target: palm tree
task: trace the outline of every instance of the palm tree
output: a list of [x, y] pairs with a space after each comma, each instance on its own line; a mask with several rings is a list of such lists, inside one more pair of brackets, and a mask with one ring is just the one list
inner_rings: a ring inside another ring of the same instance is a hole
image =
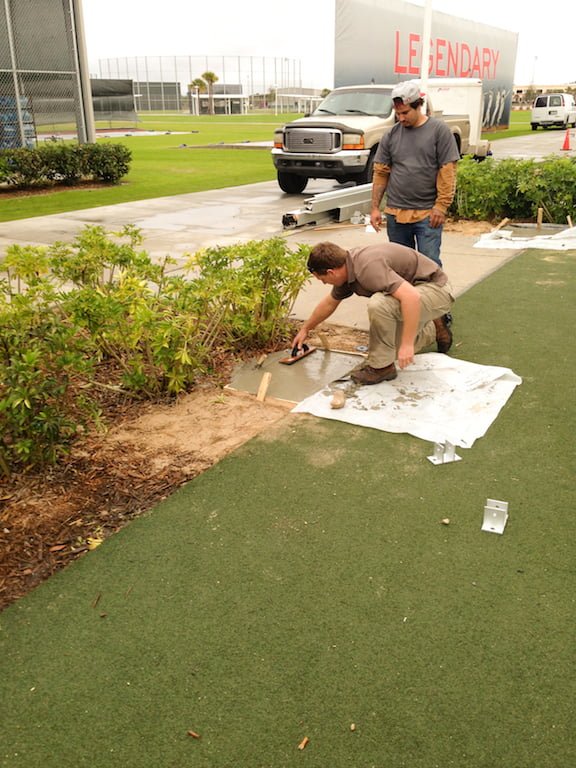
[[218, 78], [214, 72], [208, 71], [203, 73], [201, 77], [207, 86], [208, 93], [209, 109], [209, 114], [214, 115], [214, 105], [213, 86], [218, 80]]
[[[207, 89], [207, 83], [201, 78], [195, 78], [189, 85], [188, 89], [190, 106], [190, 112], [192, 115], [196, 111], [200, 114], [200, 109], [199, 100], [197, 95], [206, 91]], [[194, 108], [194, 102], [196, 105]]]

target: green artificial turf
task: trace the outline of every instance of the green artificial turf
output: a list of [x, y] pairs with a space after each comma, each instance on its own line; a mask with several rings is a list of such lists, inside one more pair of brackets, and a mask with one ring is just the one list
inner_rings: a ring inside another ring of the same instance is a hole
[[[460, 298], [454, 310], [458, 357], [511, 368], [524, 379], [489, 430], [458, 463], [434, 467], [426, 458], [432, 447], [419, 439], [295, 415], [234, 453], [0, 615], [0, 765], [31, 768], [110, 767], [286, 768], [299, 765], [320, 768], [570, 768], [575, 758], [574, 518], [573, 503], [575, 363], [573, 353], [575, 253], [529, 250]], [[503, 536], [480, 531], [486, 498], [508, 500], [510, 517]], [[304, 750], [297, 749], [304, 736], [311, 740]]]

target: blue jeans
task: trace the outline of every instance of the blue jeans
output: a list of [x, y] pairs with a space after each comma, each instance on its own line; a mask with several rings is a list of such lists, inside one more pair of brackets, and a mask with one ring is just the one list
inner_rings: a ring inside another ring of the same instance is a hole
[[413, 248], [434, 261], [441, 267], [442, 263], [440, 256], [440, 250], [442, 235], [442, 226], [434, 228], [430, 226], [428, 217], [421, 221], [413, 223], [401, 224], [397, 223], [395, 216], [386, 213], [387, 221], [387, 233], [389, 241]]

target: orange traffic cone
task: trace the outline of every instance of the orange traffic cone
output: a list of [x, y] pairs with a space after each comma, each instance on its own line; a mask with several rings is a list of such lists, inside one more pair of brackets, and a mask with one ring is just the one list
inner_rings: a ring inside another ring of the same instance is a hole
[[564, 150], [569, 150], [571, 149], [570, 144], [570, 132], [569, 128], [567, 128], [563, 145], [561, 149]]

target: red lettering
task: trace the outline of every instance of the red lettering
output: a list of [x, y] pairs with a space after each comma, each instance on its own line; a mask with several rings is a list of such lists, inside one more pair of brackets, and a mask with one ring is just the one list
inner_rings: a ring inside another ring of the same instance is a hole
[[479, 49], [475, 46], [471, 74], [473, 76], [475, 72], [477, 78], [481, 78], [481, 73], [480, 60]]
[[[420, 74], [420, 58], [418, 54], [418, 44], [420, 41], [420, 35], [413, 33], [409, 33], [409, 43], [408, 50], [409, 60], [408, 73], [414, 75]], [[412, 62], [416, 60], [416, 65]]]
[[494, 64], [493, 71], [491, 76], [494, 80], [496, 77], [496, 71], [500, 53], [499, 50], [492, 50], [492, 55]]
[[447, 76], [447, 72], [445, 67], [443, 66], [444, 58], [444, 49], [446, 45], [447, 40], [438, 38], [436, 41], [436, 63], [435, 72], [436, 76], [443, 77]]
[[491, 53], [491, 49], [483, 48], [482, 51], [482, 72], [481, 76], [483, 80], [490, 75]]
[[394, 68], [394, 72], [404, 74], [407, 72], [407, 66], [399, 64], [400, 46], [400, 32], [397, 30], [395, 33], [395, 47]]
[[471, 55], [469, 46], [465, 43], [462, 43], [461, 47], [460, 60], [460, 73], [456, 76], [465, 77], [470, 77], [470, 71]]
[[[439, 77], [475, 77], [481, 79], [495, 79], [500, 55], [500, 51], [487, 47], [470, 46], [467, 42], [453, 42], [444, 38], [430, 38], [430, 51], [428, 59], [428, 74]], [[408, 33], [406, 38], [400, 30], [395, 31], [394, 63], [393, 70], [395, 74], [417, 76], [421, 74], [422, 54], [422, 41], [419, 33]]]
[[448, 55], [447, 76], [450, 76], [450, 72], [454, 76], [458, 76], [459, 68], [458, 64], [459, 50], [459, 44], [457, 43], [453, 45], [450, 41], [448, 44]]

